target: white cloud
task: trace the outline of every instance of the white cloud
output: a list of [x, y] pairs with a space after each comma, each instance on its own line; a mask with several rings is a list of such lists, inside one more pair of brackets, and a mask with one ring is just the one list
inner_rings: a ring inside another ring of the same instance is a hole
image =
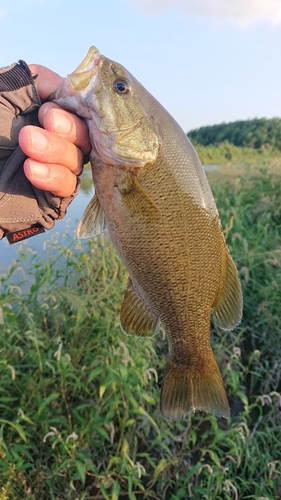
[[0, 10], [0, 18], [1, 18], [5, 17], [6, 13], [4, 12], [6, 11]]
[[271, 21], [274, 24], [281, 22], [281, 0], [128, 0], [135, 4], [143, 11], [150, 14], [155, 15], [159, 14], [167, 9], [179, 10], [184, 13], [187, 17], [213, 17], [234, 20], [242, 24], [247, 24], [255, 21], [259, 19]]

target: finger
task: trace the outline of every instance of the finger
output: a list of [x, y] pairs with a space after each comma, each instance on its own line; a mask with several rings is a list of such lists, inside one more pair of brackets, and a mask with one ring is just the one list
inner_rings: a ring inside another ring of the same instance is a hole
[[73, 144], [67, 140], [39, 127], [31, 126], [24, 126], [19, 133], [19, 145], [26, 155], [33, 159], [43, 163], [56, 164], [58, 159], [61, 158], [61, 163], [76, 175], [80, 174], [82, 170], [83, 156], [82, 151]]
[[47, 130], [57, 134], [73, 143], [82, 150], [84, 154], [88, 154], [91, 148], [87, 124], [82, 119], [75, 115], [64, 110], [54, 103], [49, 102], [44, 104], [40, 107], [38, 115], [41, 125]]
[[33, 185], [38, 188], [52, 193], [56, 196], [63, 197], [69, 196], [73, 194], [76, 188], [77, 180], [76, 176], [64, 166], [57, 164], [46, 164], [35, 161], [29, 158], [24, 163], [24, 171], [26, 176]]
[[34, 81], [34, 83], [40, 98], [44, 101], [51, 93], [55, 91], [63, 80], [63, 78], [59, 75], [53, 71], [44, 66], [35, 64], [29, 64], [29, 68], [34, 77], [36, 74], [37, 76]]

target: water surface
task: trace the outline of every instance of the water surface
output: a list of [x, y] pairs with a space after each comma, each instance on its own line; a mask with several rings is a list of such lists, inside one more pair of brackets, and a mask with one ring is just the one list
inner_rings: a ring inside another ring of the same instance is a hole
[[[53, 229], [47, 230], [43, 233], [30, 238], [20, 243], [17, 243], [10, 245], [6, 239], [7, 238], [0, 240], [0, 272], [7, 270], [9, 266], [17, 262], [19, 249], [23, 246], [29, 247], [43, 259], [45, 259], [47, 254], [47, 242], [55, 238], [61, 243], [65, 240], [68, 245], [72, 237], [72, 239], [76, 238], [76, 228], [88, 203], [94, 194], [94, 189], [91, 175], [91, 171], [88, 169], [83, 172], [81, 179], [81, 187], [78, 195], [68, 208], [66, 216], [61, 220], [57, 221]], [[68, 235], [67, 241], [63, 236], [67, 233]]]

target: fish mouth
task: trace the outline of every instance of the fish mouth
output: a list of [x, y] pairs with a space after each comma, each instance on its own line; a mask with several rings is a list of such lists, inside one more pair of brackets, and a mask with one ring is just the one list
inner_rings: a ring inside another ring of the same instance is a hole
[[95, 73], [101, 59], [101, 55], [99, 51], [95, 46], [91, 46], [86, 56], [76, 69], [76, 70], [67, 76], [68, 81], [72, 90], [76, 92], [83, 90], [88, 86], [94, 73]]

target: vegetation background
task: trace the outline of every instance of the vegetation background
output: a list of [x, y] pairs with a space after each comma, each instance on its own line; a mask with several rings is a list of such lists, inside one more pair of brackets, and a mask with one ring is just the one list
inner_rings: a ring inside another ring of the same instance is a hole
[[224, 123], [218, 125], [202, 127], [198, 129], [190, 131], [188, 135], [190, 139], [194, 144], [203, 164], [213, 163], [221, 165], [228, 163], [240, 163], [246, 160], [252, 162], [270, 161], [273, 158], [280, 157], [281, 147], [281, 118], [268, 119], [262, 118], [252, 120], [231, 122], [226, 124]]
[[[159, 396], [167, 350], [164, 332], [152, 339], [126, 337], [120, 329], [118, 317], [127, 279], [125, 270], [106, 236], [82, 244], [65, 234], [63, 244], [59, 244], [55, 236], [49, 243], [47, 260], [42, 262], [26, 244], [20, 247], [19, 261], [0, 277], [0, 359], [1, 375], [0, 398], [0, 500], [81, 500], [85, 499], [130, 500], [153, 499], [157, 500], [206, 499], [227, 500], [250, 499], [271, 500], [281, 498], [281, 394], [281, 312], [280, 297], [281, 275], [281, 158], [277, 146], [238, 146], [225, 139], [201, 147], [197, 136], [197, 147], [203, 163], [220, 163], [221, 167], [208, 173], [221, 217], [227, 241], [238, 268], [243, 287], [244, 311], [242, 324], [232, 332], [224, 332], [212, 327], [213, 348], [224, 378], [231, 407], [231, 418], [227, 420], [197, 412], [180, 423], [166, 422], [159, 413]], [[233, 156], [226, 158], [226, 150]]]

